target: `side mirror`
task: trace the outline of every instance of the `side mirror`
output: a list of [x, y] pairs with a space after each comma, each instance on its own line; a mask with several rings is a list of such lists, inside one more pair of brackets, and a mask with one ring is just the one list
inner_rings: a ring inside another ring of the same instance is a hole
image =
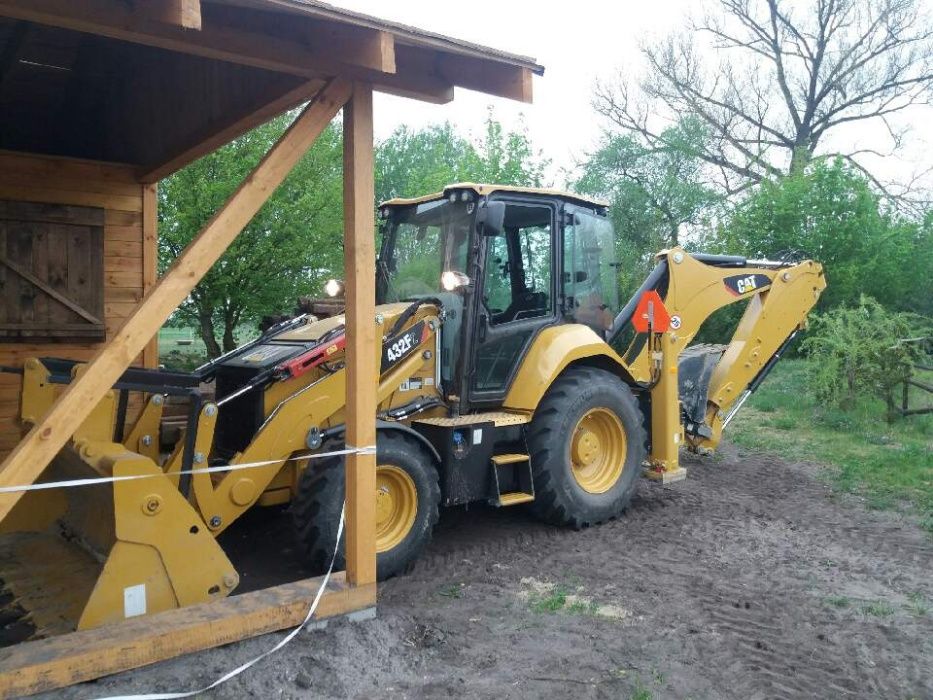
[[483, 225], [483, 235], [498, 235], [502, 233], [504, 229], [504, 222], [506, 210], [506, 203], [497, 201], [488, 202], [478, 210], [477, 217], [477, 223]]

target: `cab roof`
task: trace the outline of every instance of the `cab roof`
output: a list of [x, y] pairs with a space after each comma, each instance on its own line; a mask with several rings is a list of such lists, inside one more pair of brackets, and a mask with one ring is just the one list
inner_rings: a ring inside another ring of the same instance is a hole
[[599, 207], [608, 207], [609, 203], [604, 200], [557, 189], [513, 186], [507, 185], [483, 184], [468, 182], [448, 184], [442, 192], [438, 192], [413, 198], [395, 198], [383, 202], [378, 206], [402, 206], [418, 204], [447, 197], [451, 191], [462, 190], [470, 190], [481, 196], [486, 196], [496, 192], [507, 192], [537, 195], [560, 198], [573, 202]]

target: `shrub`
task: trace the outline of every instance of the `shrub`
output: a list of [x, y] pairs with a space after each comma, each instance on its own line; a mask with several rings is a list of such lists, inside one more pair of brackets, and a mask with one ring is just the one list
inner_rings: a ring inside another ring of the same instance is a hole
[[873, 396], [885, 400], [889, 423], [895, 415], [895, 390], [912, 374], [912, 364], [920, 362], [922, 351], [918, 344], [902, 342], [906, 339], [928, 334], [930, 330], [929, 320], [907, 313], [889, 311], [872, 298], [863, 296], [855, 308], [840, 307], [813, 317], [810, 336], [802, 343], [802, 349], [812, 360], [809, 364], [809, 385], [819, 401], [835, 405], [845, 410], [851, 410], [860, 396]]

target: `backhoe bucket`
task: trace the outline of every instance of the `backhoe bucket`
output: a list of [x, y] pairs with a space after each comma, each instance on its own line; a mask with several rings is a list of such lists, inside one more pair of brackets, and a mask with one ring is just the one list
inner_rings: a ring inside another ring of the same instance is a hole
[[127, 618], [192, 604], [229, 594], [238, 582], [237, 573], [201, 519], [175, 485], [149, 458], [130, 452], [121, 444], [108, 442], [85, 442], [63, 449], [40, 479], [45, 482], [98, 477], [103, 475], [143, 477], [100, 484], [28, 491], [0, 526], [0, 645], [94, 627]]

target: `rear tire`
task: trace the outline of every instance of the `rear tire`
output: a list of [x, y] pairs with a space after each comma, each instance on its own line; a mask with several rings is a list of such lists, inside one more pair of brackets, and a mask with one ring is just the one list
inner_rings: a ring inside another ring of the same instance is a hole
[[[437, 470], [432, 457], [420, 443], [396, 432], [381, 431], [377, 440], [377, 579], [383, 580], [408, 571], [430, 539], [439, 514], [440, 493]], [[300, 479], [297, 492], [290, 506], [301, 555], [317, 573], [326, 570], [334, 553], [340, 515], [345, 497], [345, 473], [343, 456], [312, 460]], [[336, 570], [345, 569], [345, 537], [342, 536], [335, 563]]]
[[630, 388], [613, 374], [596, 368], [576, 367], [565, 371], [550, 387], [535, 412], [527, 436], [536, 496], [531, 506], [536, 515], [547, 522], [581, 528], [616, 517], [624, 511], [633, 495], [646, 453], [646, 438], [642, 413]]

